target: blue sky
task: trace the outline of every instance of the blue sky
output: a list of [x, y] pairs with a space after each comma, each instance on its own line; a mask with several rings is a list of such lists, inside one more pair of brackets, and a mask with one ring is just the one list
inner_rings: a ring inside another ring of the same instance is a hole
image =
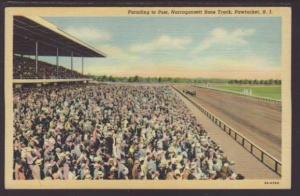
[[[145, 76], [165, 76], [188, 77], [241, 78], [280, 78], [281, 56], [281, 21], [279, 17], [212, 17], [208, 18], [198, 17], [47, 17], [46, 20], [56, 25], [61, 29], [86, 42], [107, 54], [107, 58], [90, 58], [85, 60], [86, 69], [86, 73], [113, 75], [118, 76], [138, 75]], [[60, 62], [67, 67], [70, 66], [70, 60], [66, 58], [62, 58]], [[75, 59], [75, 69], [80, 70], [80, 59]]]

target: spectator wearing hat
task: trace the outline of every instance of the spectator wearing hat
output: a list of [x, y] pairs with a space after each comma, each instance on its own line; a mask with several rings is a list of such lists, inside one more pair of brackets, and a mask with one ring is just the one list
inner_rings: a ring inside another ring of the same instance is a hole
[[183, 101], [168, 86], [142, 85], [129, 86], [125, 85], [87, 85], [77, 84], [75, 85], [62, 85], [43, 87], [26, 87], [14, 90], [14, 161], [15, 165], [14, 174], [14, 179], [57, 179], [70, 180], [74, 179], [83, 180], [134, 179], [164, 180], [169, 179], [195, 179], [199, 180], [214, 179], [241, 179], [242, 175], [235, 174], [230, 166], [233, 162], [228, 159], [220, 147], [210, 138], [205, 130], [185, 105]]

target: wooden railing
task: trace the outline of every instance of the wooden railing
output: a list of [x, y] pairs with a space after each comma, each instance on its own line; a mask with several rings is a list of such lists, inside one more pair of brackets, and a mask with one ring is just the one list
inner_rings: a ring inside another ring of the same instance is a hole
[[174, 89], [187, 99], [218, 126], [233, 139], [238, 143], [245, 149], [250, 153], [257, 159], [274, 172], [280, 176], [281, 176], [281, 162], [258, 146], [258, 145], [254, 144], [251, 140], [247, 138], [237, 131], [235, 130], [224, 122], [218, 117], [210, 112], [205, 108], [191, 99], [191, 98], [176, 88], [176, 87], [172, 86]]

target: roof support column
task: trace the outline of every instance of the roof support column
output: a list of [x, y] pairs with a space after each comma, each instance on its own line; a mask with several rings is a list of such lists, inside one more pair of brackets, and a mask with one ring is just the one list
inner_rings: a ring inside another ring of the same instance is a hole
[[71, 69], [73, 72], [73, 52], [71, 52]]
[[[73, 71], [73, 50], [71, 53], [71, 71]], [[73, 79], [73, 72], [71, 72], [71, 76]]]
[[84, 73], [84, 57], [82, 57], [82, 76]]
[[57, 80], [59, 77], [59, 73], [58, 69], [59, 65], [59, 50], [57, 47], [56, 56], [56, 76]]
[[38, 41], [35, 41], [35, 46], [36, 50], [35, 59], [36, 71], [36, 75], [38, 72]]

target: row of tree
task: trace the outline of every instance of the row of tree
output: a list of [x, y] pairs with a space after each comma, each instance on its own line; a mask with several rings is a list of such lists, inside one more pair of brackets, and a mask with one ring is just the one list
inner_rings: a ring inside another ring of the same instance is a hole
[[255, 84], [259, 85], [257, 84], [262, 85], [281, 85], [281, 80], [277, 79], [273, 80], [275, 79], [263, 80], [249, 80], [245, 79], [243, 80], [229, 80], [228, 83], [231, 84]]
[[208, 83], [206, 82], [215, 83], [225, 83], [229, 81], [225, 79], [210, 79], [192, 78], [194, 79], [189, 78], [185, 78], [173, 77], [175, 78], [169, 77], [144, 77], [138, 76], [122, 77], [118, 77], [102, 75], [103, 76], [93, 76], [94, 79], [98, 81], [107, 82], [138, 82], [157, 83]]
[[243, 80], [239, 80], [219, 79], [212, 79], [196, 78], [190, 79], [192, 78], [185, 78], [173, 77], [175, 78], [169, 77], [143, 77], [139, 76], [121, 77], [103, 75], [101, 76], [92, 76], [95, 80], [103, 82], [135, 82], [156, 83], [219, 83], [240, 84], [250, 84], [279, 85], [281, 84], [281, 80], [275, 80], [271, 79], [267, 80], [246, 80], [248, 79]]

